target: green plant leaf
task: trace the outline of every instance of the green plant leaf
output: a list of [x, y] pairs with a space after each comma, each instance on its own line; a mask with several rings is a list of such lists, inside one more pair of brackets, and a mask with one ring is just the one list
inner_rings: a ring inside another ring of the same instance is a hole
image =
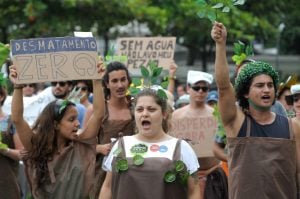
[[154, 77], [158, 77], [161, 73], [163, 69], [162, 67], [156, 67], [158, 68], [154, 68], [152, 75]]
[[227, 6], [225, 6], [222, 10], [223, 13], [228, 13], [230, 10], [231, 9]]
[[207, 4], [208, 3], [204, 0], [198, 0], [196, 1], [199, 6], [206, 6]]
[[151, 74], [153, 74], [153, 72], [157, 67], [158, 69], [157, 63], [153, 61], [150, 61], [148, 64], [149, 69], [150, 67]]
[[197, 13], [198, 17], [201, 18], [205, 18], [206, 16], [206, 12], [205, 11], [201, 11]]
[[168, 99], [168, 98], [164, 90], [160, 89], [157, 90], [157, 95], [163, 99]]
[[140, 91], [140, 89], [134, 87], [130, 87], [129, 89], [130, 95], [134, 96], [138, 94]]
[[210, 10], [207, 12], [207, 16], [208, 18], [212, 23], [216, 21], [216, 13], [214, 11]]
[[245, 0], [238, 0], [234, 2], [233, 5], [236, 5], [234, 6], [239, 5], [244, 5], [245, 4]]
[[165, 89], [167, 89], [169, 84], [169, 81], [167, 79], [166, 81], [164, 81], [161, 83], [161, 87]]
[[141, 79], [137, 78], [133, 78], [132, 81], [132, 83], [136, 86], [140, 86], [141, 84]]
[[118, 160], [117, 161], [117, 165], [116, 166], [119, 171], [124, 171], [128, 170], [128, 161], [125, 159], [120, 159]]
[[144, 163], [144, 159], [143, 156], [142, 156], [138, 154], [133, 157], [133, 161], [134, 165], [139, 166], [143, 164]]
[[0, 71], [3, 64], [4, 64], [9, 55], [10, 51], [10, 49], [2, 43], [0, 41]]
[[255, 54], [253, 52], [253, 46], [251, 45], [247, 45], [246, 47], [245, 54], [248, 56]]
[[144, 78], [145, 78], [149, 77], [150, 73], [148, 69], [146, 67], [142, 66], [141, 67], [141, 73]]
[[221, 8], [225, 5], [222, 3], [218, 3], [213, 6], [211, 7], [215, 9]]
[[174, 182], [176, 179], [176, 173], [173, 171], [169, 171], [165, 173], [164, 178], [165, 182], [170, 183]]

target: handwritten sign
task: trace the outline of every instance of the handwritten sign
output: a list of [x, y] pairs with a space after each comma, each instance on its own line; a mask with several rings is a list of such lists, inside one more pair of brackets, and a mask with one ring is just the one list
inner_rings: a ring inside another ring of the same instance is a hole
[[18, 74], [18, 78], [17, 83], [29, 83], [53, 81], [84, 79], [97, 79], [98, 75], [96, 66], [98, 61], [96, 40], [91, 37], [82, 38], [76, 37], [56, 37], [54, 38], [43, 38], [31, 39], [11, 40], [11, 49], [13, 62], [16, 67]]
[[176, 43], [176, 37], [133, 37], [129, 38], [119, 38], [117, 41], [118, 50], [117, 53], [119, 55], [127, 56], [128, 59], [126, 64], [129, 69], [138, 69], [141, 65], [146, 66], [150, 61], [154, 61], [160, 66], [167, 70], [173, 59]]
[[189, 117], [172, 119], [172, 127], [171, 134], [172, 136], [186, 140], [191, 146], [194, 150], [198, 158], [203, 157], [214, 157], [212, 149], [213, 149], [214, 137], [217, 130], [217, 123], [214, 117], [212, 116], [210, 117], [199, 117], [195, 118]]

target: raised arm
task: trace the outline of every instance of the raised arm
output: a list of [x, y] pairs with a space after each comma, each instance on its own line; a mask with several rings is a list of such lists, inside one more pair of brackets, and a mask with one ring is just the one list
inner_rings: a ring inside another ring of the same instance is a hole
[[167, 88], [169, 92], [171, 92], [174, 96], [175, 84], [175, 80], [176, 76], [175, 75], [177, 70], [177, 66], [175, 62], [176, 61], [173, 61], [170, 66], [169, 69], [169, 77], [168, 88]]
[[104, 97], [102, 85], [102, 78], [104, 74], [105, 71], [103, 62], [101, 61], [97, 66], [99, 75], [99, 79], [95, 80], [93, 80], [93, 97], [94, 95], [93, 102], [93, 112], [91, 116], [87, 122], [85, 127], [83, 129], [79, 136], [80, 139], [87, 139], [92, 138], [97, 136], [101, 123], [100, 121], [101, 121], [104, 115], [105, 111]]
[[11, 119], [15, 126], [16, 130], [18, 133], [20, 139], [26, 150], [30, 150], [31, 148], [31, 140], [33, 133], [28, 123], [24, 120], [23, 115], [24, 110], [23, 105], [23, 98], [22, 85], [20, 85], [16, 84], [17, 73], [16, 69], [14, 65], [13, 65], [9, 67], [10, 71], [10, 79], [14, 85], [14, 90], [12, 99], [11, 112]]
[[[216, 84], [217, 84], [219, 95], [219, 101], [218, 103], [221, 115], [222, 120], [224, 127], [232, 126], [237, 116], [239, 110], [237, 109], [234, 89], [230, 81], [229, 73], [229, 69], [227, 61], [226, 51], [226, 47], [227, 31], [224, 25], [220, 23], [215, 22], [212, 29], [211, 34], [212, 39], [215, 41], [216, 45], [215, 69]], [[227, 132], [227, 135], [231, 136], [235, 136], [236, 133], [231, 134], [231, 132]]]

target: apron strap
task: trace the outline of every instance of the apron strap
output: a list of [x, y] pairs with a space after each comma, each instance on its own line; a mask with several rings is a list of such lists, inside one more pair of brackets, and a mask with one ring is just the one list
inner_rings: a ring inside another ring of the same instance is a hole
[[181, 152], [181, 139], [178, 139], [176, 144], [173, 156], [173, 160], [180, 160]]
[[290, 139], [293, 140], [294, 138], [294, 133], [292, 125], [292, 121], [291, 118], [288, 118], [289, 128], [290, 135]]
[[246, 137], [250, 137], [251, 122], [251, 120], [249, 116], [247, 114], [246, 116], [246, 120], [247, 118], [246, 124], [247, 128], [246, 133]]

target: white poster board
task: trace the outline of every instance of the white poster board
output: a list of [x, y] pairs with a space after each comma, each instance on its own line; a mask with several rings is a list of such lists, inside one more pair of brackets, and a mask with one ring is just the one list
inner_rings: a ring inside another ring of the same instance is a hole
[[176, 43], [176, 37], [126, 37], [122, 38], [117, 38], [117, 54], [120, 56], [127, 56], [127, 62], [125, 63], [129, 70], [132, 69], [138, 69], [142, 65], [146, 67], [148, 65], [149, 61], [153, 61], [158, 64], [158, 66], [165, 68], [163, 69], [168, 69], [170, 65], [174, 58], [174, 54]]

